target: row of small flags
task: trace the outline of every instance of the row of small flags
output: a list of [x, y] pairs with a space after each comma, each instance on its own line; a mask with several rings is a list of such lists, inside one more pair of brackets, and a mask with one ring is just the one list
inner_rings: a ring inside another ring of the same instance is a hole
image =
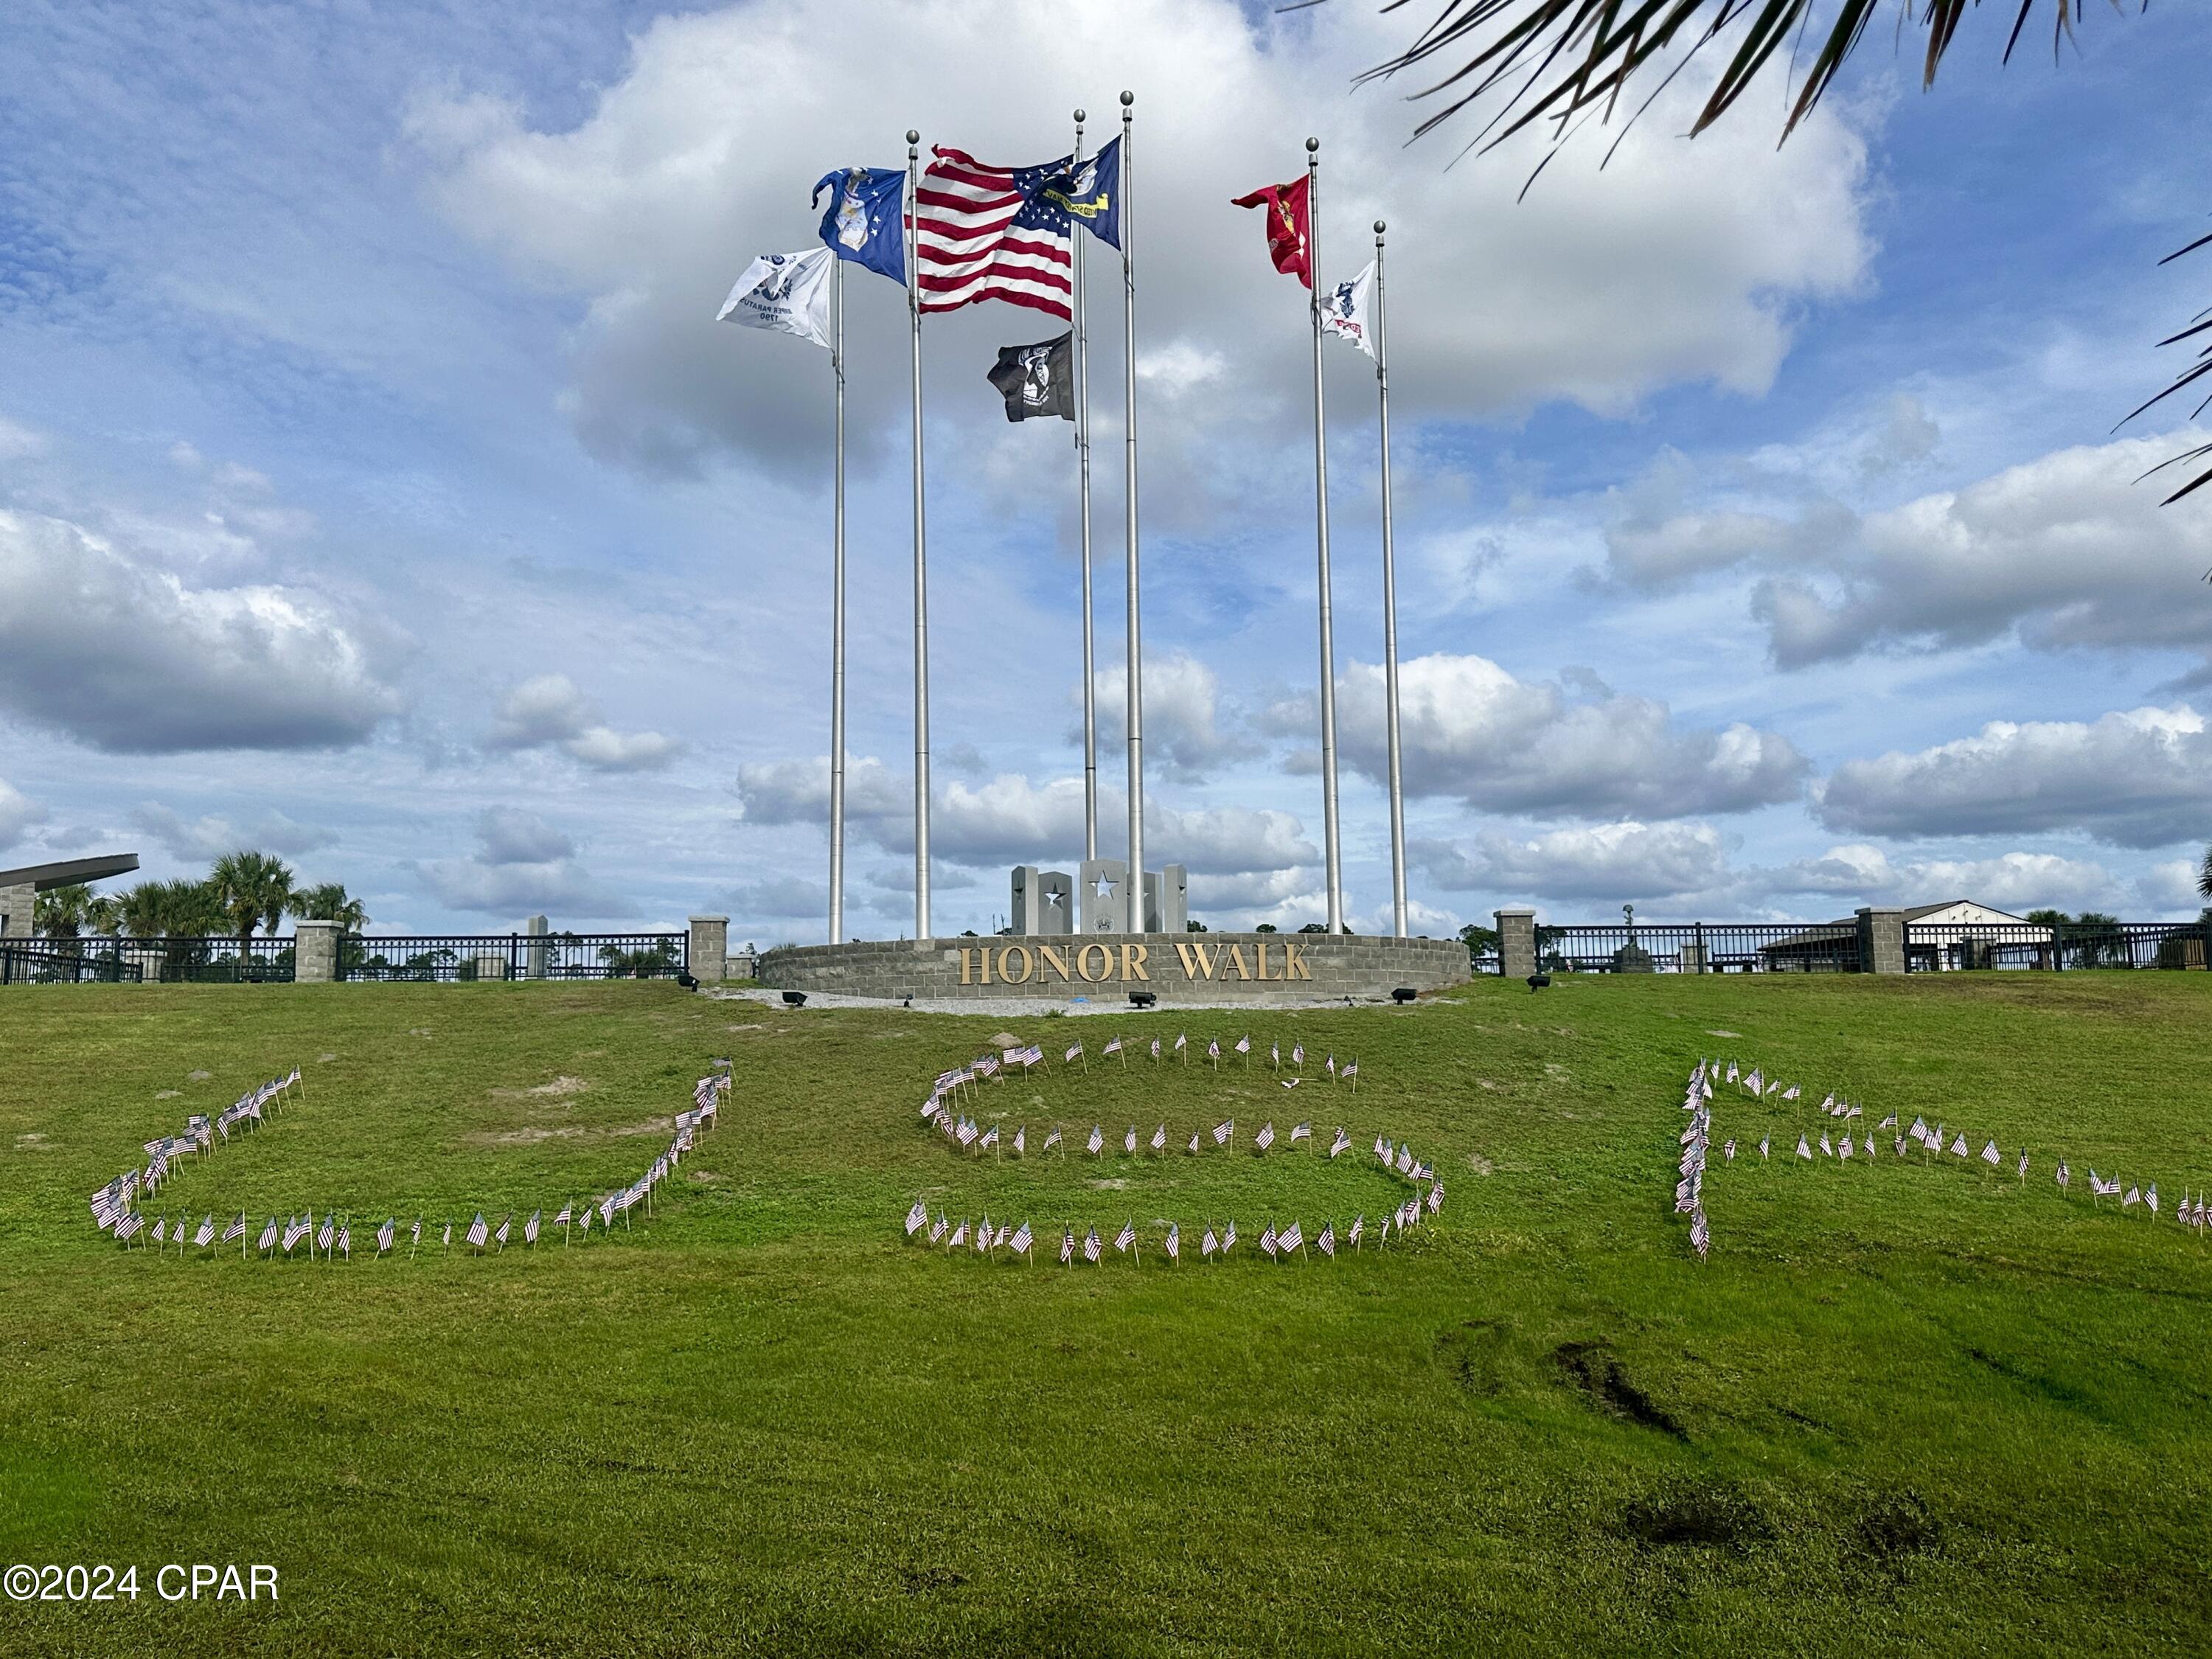
[[[1041, 1044], [1007, 1048], [939, 1074], [934, 1083], [938, 1097], [1018, 1068], [1024, 1074], [1047, 1060]], [[1332, 1053], [1327, 1055], [1322, 1067], [1333, 1080], [1350, 1082], [1356, 1091], [1360, 1067], [1356, 1059], [1340, 1064]], [[1164, 1050], [1161, 1038], [1150, 1040], [1150, 1057], [1156, 1066], [1162, 1061], [1164, 1052], [1172, 1054], [1188, 1065], [1188, 1038], [1181, 1032]], [[1288, 1060], [1296, 1075], [1279, 1080], [1286, 1090], [1302, 1084], [1305, 1054], [1302, 1042], [1296, 1042]], [[1123, 1038], [1118, 1034], [1102, 1045], [1101, 1058], [1118, 1056], [1126, 1069], [1127, 1051]], [[1087, 1054], [1079, 1039], [1065, 1048], [1062, 1064], [1087, 1066]], [[1231, 1043], [1231, 1051], [1243, 1056], [1249, 1069], [1253, 1046], [1249, 1034]], [[1217, 1067], [1224, 1053], [1218, 1039], [1208, 1039], [1204, 1054]], [[1271, 1043], [1267, 1051], [1272, 1068], [1279, 1073], [1285, 1064], [1279, 1043]]]
[[[987, 1216], [972, 1228], [964, 1218], [955, 1224], [941, 1212], [933, 1220], [924, 1202], [917, 1200], [904, 1218], [904, 1232], [910, 1241], [927, 1231], [927, 1243], [988, 1255], [1002, 1249], [1034, 1263], [1035, 1235], [1029, 1223], [993, 1224]], [[1429, 1183], [1425, 1194], [1418, 1190], [1381, 1222], [1376, 1242], [1386, 1243], [1394, 1228], [1401, 1234], [1440, 1212], [1445, 1193], [1431, 1166], [1415, 1157], [1409, 1146], [1378, 1134], [1372, 1152], [1382, 1168], [1411, 1182]], [[963, 1147], [998, 1144], [1000, 1126], [981, 1130], [964, 1112], [956, 1116], [941, 1103], [975, 1068], [940, 1074], [921, 1112], [940, 1133]], [[1271, 1223], [1261, 1232], [1259, 1248], [1272, 1259], [1304, 1252], [1307, 1242], [1301, 1222], [1294, 1221], [1279, 1229]], [[1072, 1265], [1077, 1255], [1094, 1265], [1103, 1259], [1104, 1246], [1095, 1226], [1088, 1230], [1079, 1247], [1071, 1224], [1064, 1229], [1058, 1255], [1062, 1265]], [[1238, 1238], [1233, 1220], [1218, 1232], [1209, 1224], [1203, 1228], [1199, 1247], [1202, 1261], [1229, 1255]], [[1141, 1261], [1140, 1239], [1131, 1220], [1113, 1237], [1113, 1248]], [[1161, 1246], [1171, 1262], [1179, 1264], [1182, 1249], [1180, 1222], [1170, 1222]], [[1340, 1242], [1332, 1220], [1313, 1239], [1313, 1247], [1334, 1259]], [[1236, 1134], [1233, 1117], [1215, 1125], [1209, 1136], [1217, 1148], [1228, 1146]], [[1367, 1231], [1363, 1212], [1345, 1232], [1342, 1242], [1358, 1249]], [[1350, 1136], [1339, 1126], [1327, 1153], [1334, 1160], [1352, 1145]], [[1102, 1127], [1094, 1124], [1085, 1150], [1097, 1157], [1105, 1143]], [[1276, 1137], [1270, 1120], [1253, 1139], [1263, 1153]], [[1148, 1144], [1155, 1152], [1164, 1150], [1168, 1139], [1164, 1123], [1156, 1128]], [[1056, 1125], [1044, 1139], [1041, 1152], [1063, 1145], [1062, 1131]], [[1018, 1127], [1011, 1144], [1018, 1155], [1026, 1151], [1026, 1125]], [[1290, 1131], [1291, 1141], [1312, 1139], [1310, 1123], [1301, 1123]], [[1132, 1125], [1122, 1138], [1125, 1152], [1137, 1151], [1137, 1130]], [[1200, 1150], [1204, 1132], [1194, 1132], [1185, 1149], [1193, 1155]], [[1000, 1058], [1009, 1063], [1018, 1051], [1009, 1050]], [[1109, 1053], [1120, 1044], [1119, 1037], [1109, 1041]]]
[[227, 1145], [233, 1130], [241, 1123], [261, 1124], [290, 1087], [303, 1086], [301, 1070], [295, 1066], [284, 1076], [260, 1085], [211, 1119], [203, 1113], [188, 1115], [184, 1135], [161, 1138], [143, 1144], [149, 1160], [144, 1167], [128, 1170], [92, 1195], [88, 1204], [98, 1228], [127, 1242], [147, 1224], [135, 1208], [139, 1197], [153, 1195], [171, 1175], [174, 1164], [189, 1154], [210, 1152], [218, 1136]]
[[[126, 1176], [94, 1196], [94, 1217], [101, 1217], [103, 1202], [123, 1201], [124, 1207], [100, 1224], [120, 1242], [164, 1250], [173, 1243], [179, 1252], [238, 1241], [242, 1260], [252, 1248], [265, 1257], [290, 1255], [306, 1241], [310, 1259], [351, 1258], [351, 1221], [326, 1212], [319, 1227], [313, 1212], [267, 1219], [251, 1247], [246, 1241], [251, 1228], [243, 1211], [219, 1231], [211, 1213], [193, 1228], [188, 1214], [149, 1219], [128, 1204]], [[636, 1182], [597, 1198], [563, 1203], [547, 1225], [562, 1230], [565, 1245], [574, 1232], [587, 1238], [595, 1219], [605, 1231], [618, 1214], [629, 1227], [629, 1212], [641, 1201], [649, 1206], [653, 1191], [693, 1148], [698, 1133], [714, 1126], [722, 1098], [732, 1086], [727, 1061], [716, 1061], [719, 1070], [700, 1079], [694, 1091], [694, 1108], [676, 1115], [672, 1140]], [[512, 1211], [494, 1226], [479, 1210], [463, 1230], [463, 1243], [473, 1251], [502, 1250], [514, 1231]], [[374, 1233], [374, 1255], [380, 1257], [395, 1250], [401, 1224], [390, 1216]], [[544, 1218], [542, 1208], [533, 1211], [520, 1228], [523, 1243], [536, 1246]], [[418, 1216], [407, 1231], [410, 1256], [424, 1240], [425, 1221]], [[441, 1249], [453, 1243], [454, 1223], [449, 1216], [435, 1231]], [[299, 1079], [295, 1069], [290, 1078], [264, 1087], [276, 1092]]]
[[[1753, 1095], [1799, 1099], [1801, 1088], [1765, 1079], [1758, 1068], [1740, 1078], [1737, 1064], [1729, 1061], [1723, 1076], [1720, 1061], [1701, 1060], [1691, 1076], [1684, 1106], [1693, 1115], [1680, 1138], [1684, 1149], [1676, 1194], [1676, 1212], [1692, 1215], [1691, 1242], [1702, 1259], [1710, 1249], [1710, 1230], [1702, 1210], [1701, 1190], [1711, 1122], [1710, 1105], [1716, 1075]], [[1939, 1121], [1932, 1127], [1918, 1114], [1909, 1127], [1900, 1127], [1897, 1113], [1881, 1118], [1875, 1129], [1895, 1131], [1891, 1144], [1896, 1158], [1909, 1158], [1908, 1144], [1920, 1146], [1925, 1163], [1943, 1156], [2002, 1170], [2008, 1161], [1994, 1139], [1985, 1137], [1978, 1153], [1964, 1132]], [[1863, 1130], [1856, 1141], [1848, 1122], [1863, 1115], [1864, 1109], [1829, 1093], [1817, 1109], [1845, 1122], [1838, 1139], [1824, 1129], [1815, 1143], [1808, 1133], [1800, 1133], [1794, 1151], [1797, 1159], [1814, 1163], [1819, 1156], [1841, 1163], [1858, 1157], [1871, 1164], [1880, 1158], [1875, 1132]], [[2156, 1182], [2145, 1187], [2099, 1176], [2093, 1167], [2087, 1171], [2093, 1202], [2107, 1196], [2120, 1198], [2122, 1211], [2141, 1205], [2154, 1221], [2161, 1211]], [[2191, 1199], [2185, 1190], [2176, 1218], [2202, 1231], [2212, 1227], [2212, 1212], [2203, 1194]], [[2032, 1166], [2031, 1154], [2022, 1146], [2010, 1161], [2014, 1177], [2024, 1182]], [[2062, 1157], [2054, 1167], [2054, 1182], [2063, 1196], [2069, 1190], [2073, 1172]], [[1772, 1156], [1771, 1134], [1762, 1134], [1756, 1148], [1763, 1163]], [[1724, 1164], [1735, 1162], [1738, 1143], [1731, 1137], [1722, 1146]]]
[[[942, 1104], [940, 1097], [933, 1096], [922, 1109], [938, 1132], [963, 1150], [983, 1152], [1008, 1149], [1017, 1157], [1028, 1155], [1027, 1124], [1018, 1125], [1009, 1139], [997, 1122], [986, 1127], [963, 1111], [956, 1115]], [[1211, 1130], [1194, 1129], [1185, 1142], [1179, 1131], [1171, 1136], [1163, 1121], [1147, 1137], [1140, 1137], [1137, 1126], [1129, 1125], [1119, 1140], [1123, 1154], [1135, 1157], [1143, 1147], [1158, 1155], [1165, 1152], [1171, 1142], [1180, 1143], [1188, 1155], [1197, 1155], [1207, 1142], [1218, 1148], [1227, 1148], [1236, 1137], [1234, 1118], [1215, 1124]], [[1109, 1143], [1102, 1125], [1095, 1124], [1082, 1145], [1087, 1156], [1102, 1157]], [[1303, 1139], [1318, 1150], [1320, 1144], [1309, 1121], [1294, 1125], [1283, 1138], [1291, 1146]], [[1054, 1124], [1037, 1146], [1041, 1154], [1060, 1148], [1065, 1157], [1066, 1140], [1061, 1127]], [[1279, 1138], [1271, 1119], [1252, 1138], [1255, 1149], [1264, 1155]], [[1325, 1153], [1332, 1161], [1353, 1145], [1349, 1134], [1339, 1125]]]

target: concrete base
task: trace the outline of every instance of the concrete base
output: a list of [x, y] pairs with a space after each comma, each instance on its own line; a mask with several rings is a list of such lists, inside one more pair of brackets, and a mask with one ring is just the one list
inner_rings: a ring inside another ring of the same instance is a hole
[[872, 998], [988, 1002], [1080, 998], [1122, 1003], [1132, 991], [1149, 991], [1164, 1008], [1180, 1004], [1381, 999], [1400, 987], [1425, 991], [1464, 982], [1469, 978], [1469, 953], [1459, 939], [1401, 940], [1381, 937], [1185, 933], [1096, 939], [970, 938], [785, 947], [763, 953], [756, 971], [761, 983], [779, 989]]

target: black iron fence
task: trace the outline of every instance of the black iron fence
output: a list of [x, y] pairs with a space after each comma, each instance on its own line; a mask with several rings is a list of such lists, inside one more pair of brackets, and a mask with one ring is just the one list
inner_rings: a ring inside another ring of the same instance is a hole
[[2024, 969], [2058, 971], [2103, 969], [2203, 969], [2212, 957], [2212, 927], [2201, 921], [2182, 923], [2114, 922], [1906, 924], [1906, 966], [1911, 971]]
[[[1785, 924], [1738, 922], [1638, 923], [1538, 926], [1535, 930], [1538, 966], [1550, 972], [1674, 973], [1850, 972], [1860, 968], [1856, 924]], [[1491, 971], [1503, 971], [1493, 957]]]
[[260, 936], [244, 940], [236, 938], [191, 936], [139, 938], [100, 936], [69, 941], [52, 941], [49, 946], [103, 964], [100, 976], [147, 982], [289, 982], [294, 977], [294, 945], [289, 937]]
[[562, 933], [464, 936], [341, 936], [338, 944], [337, 976], [347, 981], [463, 981], [512, 979], [581, 980], [628, 978], [673, 978], [689, 971], [687, 933], [604, 934]]
[[138, 982], [143, 973], [138, 963], [125, 962], [112, 953], [79, 951], [73, 941], [57, 940], [36, 946], [23, 945], [0, 945], [0, 985], [23, 983]]

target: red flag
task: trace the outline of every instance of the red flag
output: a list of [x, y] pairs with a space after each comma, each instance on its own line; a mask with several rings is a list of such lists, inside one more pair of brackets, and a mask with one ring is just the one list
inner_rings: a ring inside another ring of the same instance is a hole
[[1267, 210], [1266, 228], [1271, 257], [1278, 271], [1295, 276], [1307, 287], [1312, 287], [1310, 246], [1309, 180], [1303, 177], [1293, 183], [1271, 185], [1234, 200], [1232, 204], [1243, 208], [1264, 207]]

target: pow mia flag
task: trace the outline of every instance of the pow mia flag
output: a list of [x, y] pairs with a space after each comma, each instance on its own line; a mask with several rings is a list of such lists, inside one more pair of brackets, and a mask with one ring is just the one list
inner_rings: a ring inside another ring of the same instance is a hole
[[1075, 418], [1071, 331], [1051, 340], [1033, 344], [1000, 348], [996, 363], [987, 376], [1005, 398], [1006, 418], [1011, 422], [1056, 416], [1072, 421]]

